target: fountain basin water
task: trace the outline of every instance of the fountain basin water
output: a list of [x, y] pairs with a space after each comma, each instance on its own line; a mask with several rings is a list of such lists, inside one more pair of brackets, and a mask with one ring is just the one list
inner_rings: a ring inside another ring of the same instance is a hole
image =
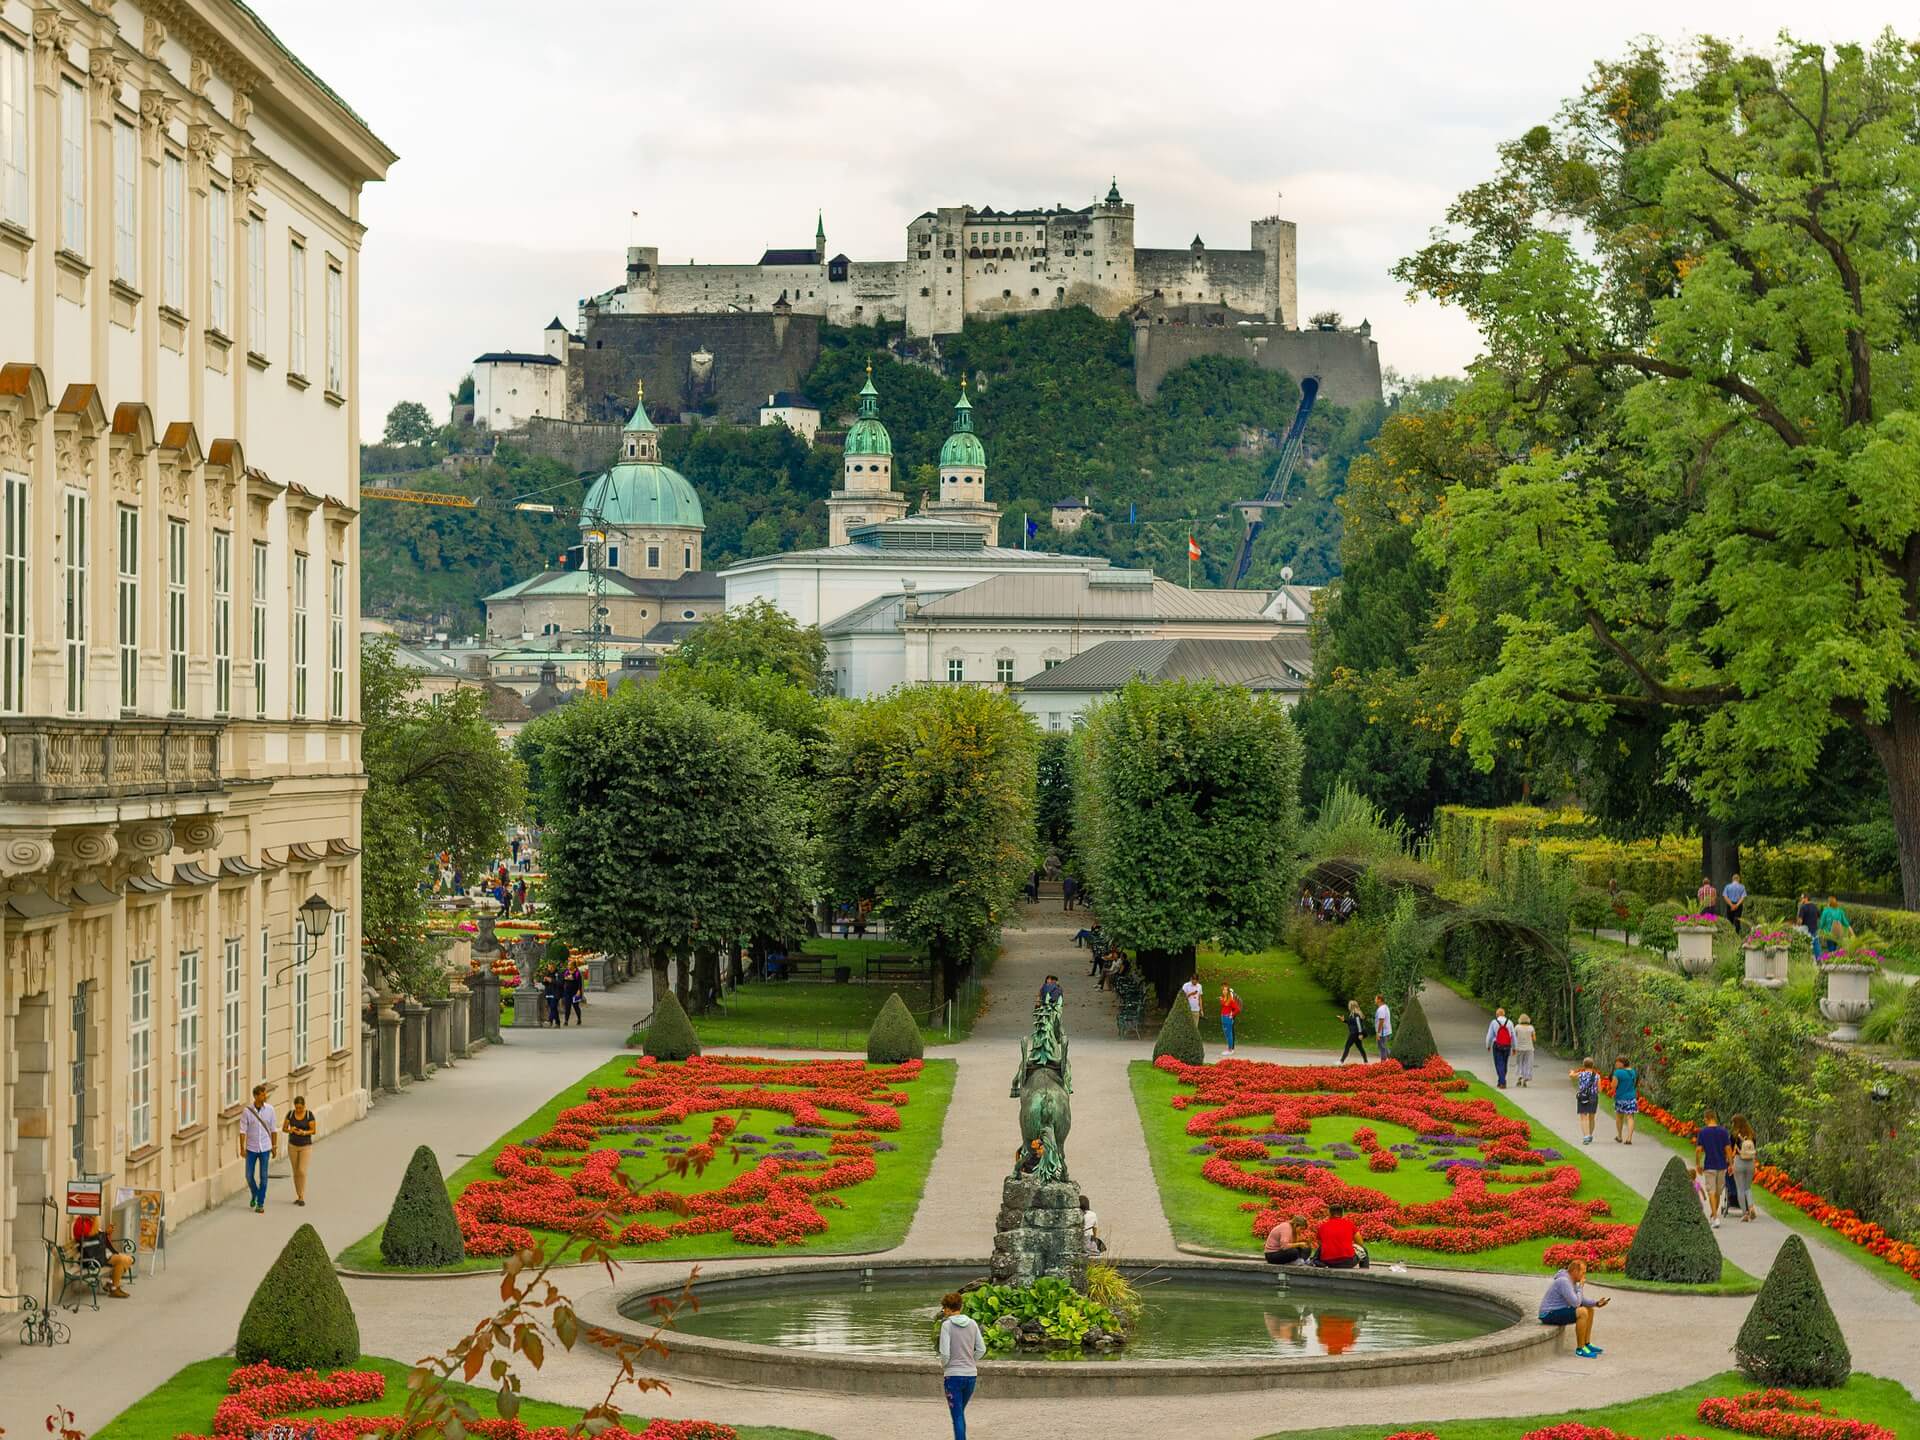
[[[1367, 1383], [1397, 1384], [1498, 1373], [1552, 1350], [1557, 1336], [1502, 1294], [1430, 1273], [1336, 1272], [1184, 1258], [1162, 1264], [1122, 1263], [1120, 1268], [1142, 1288], [1150, 1307], [1135, 1341], [1117, 1355], [1069, 1353], [1060, 1359], [1021, 1351], [984, 1363], [982, 1385], [998, 1397], [1152, 1395]], [[930, 1340], [939, 1294], [985, 1275], [982, 1262], [848, 1262], [757, 1267], [700, 1279], [700, 1313], [683, 1315], [658, 1366], [665, 1372], [769, 1388], [823, 1390], [846, 1394], [925, 1395], [940, 1372]], [[610, 1288], [588, 1299], [582, 1319], [628, 1337], [649, 1333], [650, 1300], [677, 1294], [677, 1284]]]

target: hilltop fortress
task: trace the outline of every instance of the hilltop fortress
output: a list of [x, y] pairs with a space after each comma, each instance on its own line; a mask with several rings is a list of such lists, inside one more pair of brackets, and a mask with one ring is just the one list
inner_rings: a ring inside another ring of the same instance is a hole
[[629, 247], [625, 284], [582, 302], [582, 326], [597, 316], [774, 312], [817, 316], [839, 326], [903, 321], [909, 335], [923, 337], [959, 332], [967, 319], [1082, 305], [1109, 317], [1135, 310], [1202, 305], [1247, 320], [1298, 328], [1295, 225], [1274, 215], [1252, 221], [1249, 250], [1210, 250], [1197, 235], [1186, 249], [1141, 249], [1134, 245], [1134, 206], [1123, 199], [1115, 181], [1103, 199], [1089, 206], [1005, 211], [961, 205], [925, 211], [907, 223], [904, 259], [860, 261], [829, 252], [822, 220], [810, 248], [768, 249], [755, 264], [661, 264], [659, 246]]

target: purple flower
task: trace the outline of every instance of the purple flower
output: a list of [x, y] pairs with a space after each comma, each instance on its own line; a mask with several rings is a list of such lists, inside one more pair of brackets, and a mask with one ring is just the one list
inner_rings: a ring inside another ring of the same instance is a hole
[[754, 1134], [742, 1132], [735, 1137], [737, 1142], [744, 1144], [760, 1145], [768, 1143], [766, 1137]]
[[1194, 1155], [1207, 1155], [1213, 1152], [1214, 1146], [1210, 1143], [1204, 1142], [1190, 1147], [1187, 1153]]

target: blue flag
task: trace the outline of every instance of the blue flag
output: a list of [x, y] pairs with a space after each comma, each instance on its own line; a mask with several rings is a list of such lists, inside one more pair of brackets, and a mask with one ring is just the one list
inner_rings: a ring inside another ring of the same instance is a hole
[[1026, 534], [1029, 539], [1033, 538], [1037, 536], [1038, 528], [1038, 524], [1029, 517], [1026, 521]]

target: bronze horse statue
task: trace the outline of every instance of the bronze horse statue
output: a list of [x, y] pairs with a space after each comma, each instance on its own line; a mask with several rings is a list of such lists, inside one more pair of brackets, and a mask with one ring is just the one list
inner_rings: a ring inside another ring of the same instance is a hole
[[[1021, 1042], [1021, 1058], [1009, 1095], [1019, 1100], [1023, 1156], [1036, 1139], [1042, 1142], [1041, 1159], [1032, 1177], [1044, 1182], [1067, 1180], [1065, 1141], [1071, 1125], [1071, 1083], [1067, 1044], [1062, 1033], [1062, 1003], [1058, 999], [1044, 1000], [1034, 1007], [1032, 1034]], [[1022, 1173], [1016, 1164], [1016, 1178]]]

